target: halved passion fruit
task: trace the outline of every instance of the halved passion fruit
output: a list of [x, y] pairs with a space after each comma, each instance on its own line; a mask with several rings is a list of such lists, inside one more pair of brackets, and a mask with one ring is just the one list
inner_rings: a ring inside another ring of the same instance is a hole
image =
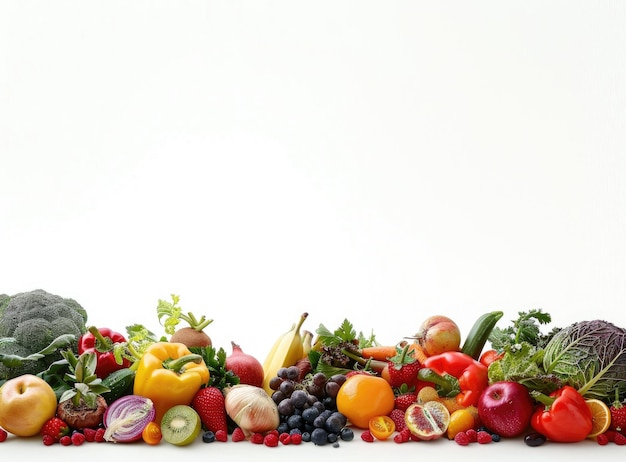
[[407, 427], [414, 436], [422, 440], [433, 440], [438, 438], [446, 433], [450, 420], [450, 414], [445, 405], [438, 401], [429, 401], [424, 403], [417, 402], [408, 407], [405, 413], [405, 420]]

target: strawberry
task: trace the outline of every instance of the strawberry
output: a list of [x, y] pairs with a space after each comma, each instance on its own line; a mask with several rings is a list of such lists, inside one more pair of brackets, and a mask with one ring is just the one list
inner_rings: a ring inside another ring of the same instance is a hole
[[47, 435], [53, 438], [55, 442], [59, 442], [62, 437], [68, 435], [70, 430], [68, 425], [61, 419], [57, 417], [52, 417], [45, 422], [40, 432], [42, 437]]
[[206, 430], [210, 430], [216, 433], [221, 430], [227, 433], [227, 417], [225, 409], [225, 402], [223, 393], [219, 388], [212, 386], [208, 386], [200, 389], [193, 398], [191, 405], [200, 416], [202, 423]]
[[410, 345], [408, 344], [403, 347], [398, 346], [396, 355], [390, 358], [388, 362], [389, 382], [392, 388], [399, 388], [403, 385], [410, 387], [414, 387], [417, 383], [418, 379], [417, 378], [419, 370], [421, 366], [414, 356], [414, 351], [409, 349]]
[[407, 392], [405, 393], [401, 393], [396, 396], [394, 402], [394, 408], [402, 411], [406, 411], [409, 406], [417, 401], [417, 395], [412, 392]]
[[611, 420], [610, 429], [621, 433], [626, 434], [626, 406], [617, 401], [610, 406]]

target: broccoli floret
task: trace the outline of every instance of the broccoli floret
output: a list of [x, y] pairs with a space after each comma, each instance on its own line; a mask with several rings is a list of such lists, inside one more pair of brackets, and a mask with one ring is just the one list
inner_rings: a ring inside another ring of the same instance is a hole
[[[72, 335], [73, 339], [67, 347], [76, 352], [78, 338], [86, 332], [87, 313], [85, 309], [73, 299], [64, 298], [40, 289], [21, 293], [12, 296], [0, 295], [0, 338], [13, 339], [10, 341], [0, 342], [0, 354], [25, 357], [43, 350], [61, 335]], [[36, 374], [47, 369], [52, 362], [62, 359], [61, 351], [56, 351], [37, 360], [22, 361], [20, 365], [10, 365], [5, 362], [0, 364], [0, 380], [6, 380], [27, 373]]]

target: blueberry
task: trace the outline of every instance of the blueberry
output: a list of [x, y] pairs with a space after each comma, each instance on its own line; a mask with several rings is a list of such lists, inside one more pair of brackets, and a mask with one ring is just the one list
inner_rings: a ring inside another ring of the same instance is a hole
[[202, 441], [205, 443], [210, 443], [214, 442], [216, 438], [214, 432], [207, 430], [202, 435]]
[[311, 434], [311, 440], [314, 444], [319, 446], [324, 445], [328, 442], [328, 433], [322, 428], [315, 428]]
[[354, 433], [352, 429], [348, 427], [343, 427], [345, 428], [342, 428], [339, 434], [341, 440], [345, 441], [349, 441], [353, 440], [354, 436]]

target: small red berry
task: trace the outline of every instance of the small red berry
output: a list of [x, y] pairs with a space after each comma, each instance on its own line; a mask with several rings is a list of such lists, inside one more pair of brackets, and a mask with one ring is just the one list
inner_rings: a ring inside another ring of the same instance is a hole
[[270, 447], [274, 447], [278, 446], [279, 440], [275, 433], [269, 433], [264, 437], [263, 444], [266, 446]]
[[302, 435], [299, 433], [295, 433], [291, 435], [291, 444], [297, 445], [301, 444], [302, 440]]
[[64, 446], [69, 446], [72, 444], [71, 437], [68, 435], [63, 435], [59, 440], [60, 444]]
[[604, 433], [599, 435], [596, 438], [596, 442], [600, 445], [607, 445], [609, 442], [609, 437]]
[[0, 428], [0, 442], [4, 442], [8, 438], [8, 434], [4, 429]]
[[94, 441], [97, 442], [105, 442], [104, 436], [105, 432], [105, 429], [100, 427], [100, 428], [97, 429], [94, 437]]
[[86, 439], [84, 434], [80, 432], [73, 432], [71, 436], [71, 441], [73, 445], [78, 446], [82, 445], [85, 441]]
[[50, 446], [56, 443], [57, 442], [55, 438], [53, 436], [49, 435], [43, 435], [42, 438], [43, 445]]
[[491, 443], [492, 441], [492, 435], [485, 431], [480, 431], [478, 432], [477, 433], [477, 442], [480, 444], [484, 444]]
[[281, 433], [278, 438], [280, 443], [284, 445], [292, 444], [291, 443], [291, 435], [288, 433]]
[[613, 442], [617, 445], [625, 445], [626, 443], [626, 436], [621, 433], [617, 432], [616, 431]]
[[236, 427], [233, 431], [231, 436], [231, 440], [234, 442], [238, 442], [243, 441], [246, 439], [245, 435], [243, 431], [240, 427]]
[[462, 432], [462, 431], [457, 433], [454, 437], [454, 441], [459, 445], [463, 446], [467, 446], [470, 442], [470, 440], [466, 432]]
[[96, 429], [92, 428], [87, 428], [83, 429], [83, 434], [85, 437], [85, 441], [88, 442], [94, 442], [95, 440]]
[[361, 433], [361, 438], [363, 441], [371, 443], [374, 442], [374, 438], [372, 434], [369, 430], [366, 430]]
[[261, 433], [253, 433], [250, 438], [250, 441], [254, 444], [262, 444], [263, 442], [264, 437], [263, 436]]
[[475, 429], [471, 428], [465, 431], [470, 443], [478, 441], [477, 440], [477, 432]]
[[228, 440], [228, 436], [227, 432], [221, 429], [215, 432], [215, 440], [221, 442], [225, 442]]

